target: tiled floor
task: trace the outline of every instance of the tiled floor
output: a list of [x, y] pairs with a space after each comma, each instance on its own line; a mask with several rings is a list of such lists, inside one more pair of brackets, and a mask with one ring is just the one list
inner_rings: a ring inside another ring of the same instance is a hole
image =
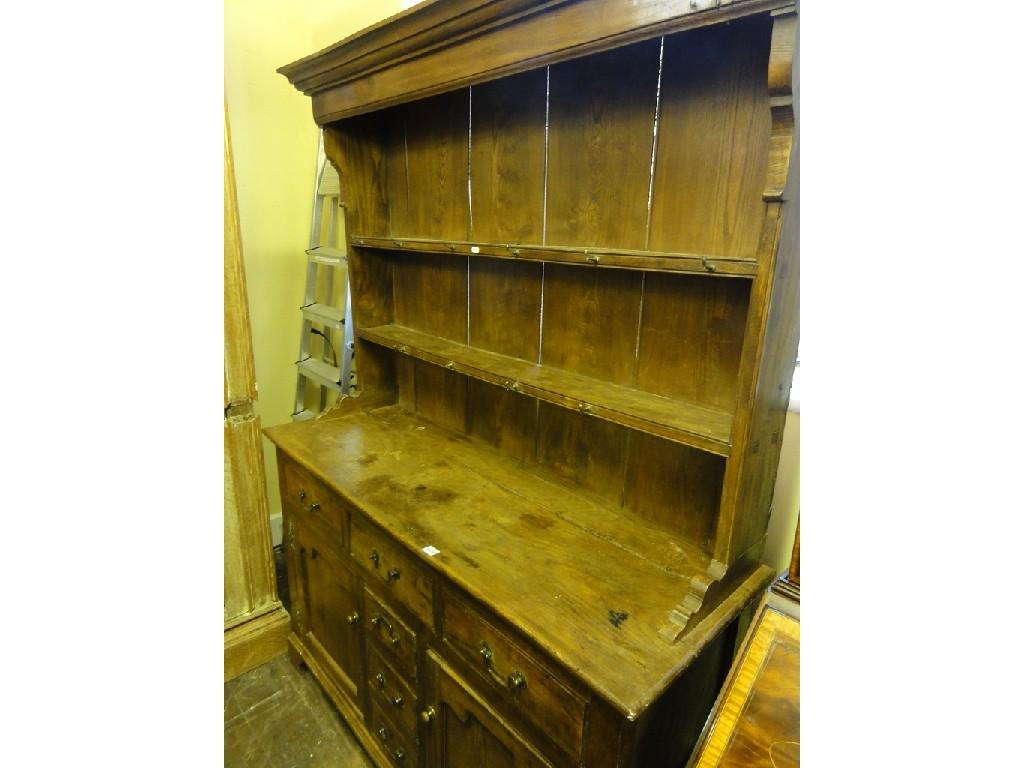
[[260, 667], [242, 675], [225, 685], [224, 696], [225, 730], [225, 768], [373, 768], [371, 763], [334, 707], [308, 671], [296, 669], [285, 654]]

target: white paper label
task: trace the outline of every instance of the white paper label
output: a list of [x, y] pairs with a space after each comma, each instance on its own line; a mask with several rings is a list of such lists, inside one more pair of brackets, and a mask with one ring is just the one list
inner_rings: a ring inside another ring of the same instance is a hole
[[440, 550], [431, 545], [422, 548], [422, 551], [429, 556], [432, 557], [440, 553]]
[[471, 246], [470, 251], [471, 249], [471, 253], [475, 254], [479, 254], [480, 250], [479, 246]]

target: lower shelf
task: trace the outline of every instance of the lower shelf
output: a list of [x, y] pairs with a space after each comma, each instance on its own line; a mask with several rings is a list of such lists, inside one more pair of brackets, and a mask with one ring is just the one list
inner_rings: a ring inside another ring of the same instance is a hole
[[725, 412], [602, 381], [571, 372], [532, 363], [458, 343], [399, 325], [391, 324], [357, 331], [360, 338], [396, 351], [541, 400], [581, 411], [596, 417], [726, 457], [731, 453], [732, 414]]

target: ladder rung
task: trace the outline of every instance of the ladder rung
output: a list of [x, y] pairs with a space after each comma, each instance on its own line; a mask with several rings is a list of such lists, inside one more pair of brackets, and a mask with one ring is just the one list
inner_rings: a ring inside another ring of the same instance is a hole
[[330, 266], [341, 266], [346, 263], [347, 255], [344, 250], [325, 246], [319, 246], [319, 247], [307, 250], [306, 252], [310, 259], [318, 263]]
[[314, 303], [301, 308], [304, 318], [313, 322], [339, 328], [343, 327], [344, 323], [344, 311], [336, 308], [329, 305]]
[[339, 392], [341, 391], [340, 379], [341, 375], [340, 368], [332, 366], [320, 360], [313, 358], [308, 358], [297, 363], [299, 372], [303, 375], [313, 380], [322, 385]]
[[308, 409], [305, 409], [292, 415], [292, 421], [306, 421], [311, 420], [315, 418], [316, 414]]

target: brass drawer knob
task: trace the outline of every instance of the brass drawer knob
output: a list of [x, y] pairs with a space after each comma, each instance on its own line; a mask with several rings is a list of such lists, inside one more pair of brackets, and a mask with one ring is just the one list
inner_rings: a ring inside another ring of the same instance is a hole
[[482, 642], [480, 648], [480, 653], [482, 657], [487, 664], [491, 663], [493, 659], [493, 651], [486, 642]]
[[436, 708], [432, 705], [423, 710], [420, 714], [420, 719], [424, 724], [428, 724], [435, 720], [436, 716]]
[[400, 642], [400, 635], [395, 630], [392, 624], [385, 618], [378, 614], [371, 619], [371, 623], [376, 629], [382, 625], [386, 626], [390, 640], [392, 646], [397, 646]]
[[398, 568], [392, 567], [387, 573], [387, 583], [392, 584], [398, 581], [400, 577], [400, 572]]
[[399, 747], [394, 751], [393, 755], [396, 761], [404, 761], [406, 754], [403, 748]]
[[519, 670], [515, 670], [508, 676], [507, 685], [510, 691], [516, 692], [526, 687], [527, 683], [525, 677]]
[[378, 730], [378, 734], [382, 741], [386, 742], [389, 738], [389, 733], [386, 727], [382, 727]]
[[396, 707], [400, 707], [403, 705], [404, 701], [403, 697], [399, 693], [391, 699], [391, 703]]
[[360, 617], [358, 612], [352, 612], [347, 618], [347, 620], [350, 625], [354, 625], [358, 623]]
[[298, 494], [298, 498], [300, 502], [304, 501], [307, 495], [306, 491], [303, 489], [301, 489]]
[[375, 549], [370, 552], [369, 558], [374, 565], [374, 567], [379, 567], [380, 556], [377, 550]]
[[385, 688], [386, 683], [386, 679], [383, 673], [379, 672], [375, 675], [375, 679], [378, 684], [379, 689], [382, 690]]
[[318, 502], [314, 502], [309, 506], [309, 511], [312, 513], [318, 512], [321, 508], [321, 504]]

